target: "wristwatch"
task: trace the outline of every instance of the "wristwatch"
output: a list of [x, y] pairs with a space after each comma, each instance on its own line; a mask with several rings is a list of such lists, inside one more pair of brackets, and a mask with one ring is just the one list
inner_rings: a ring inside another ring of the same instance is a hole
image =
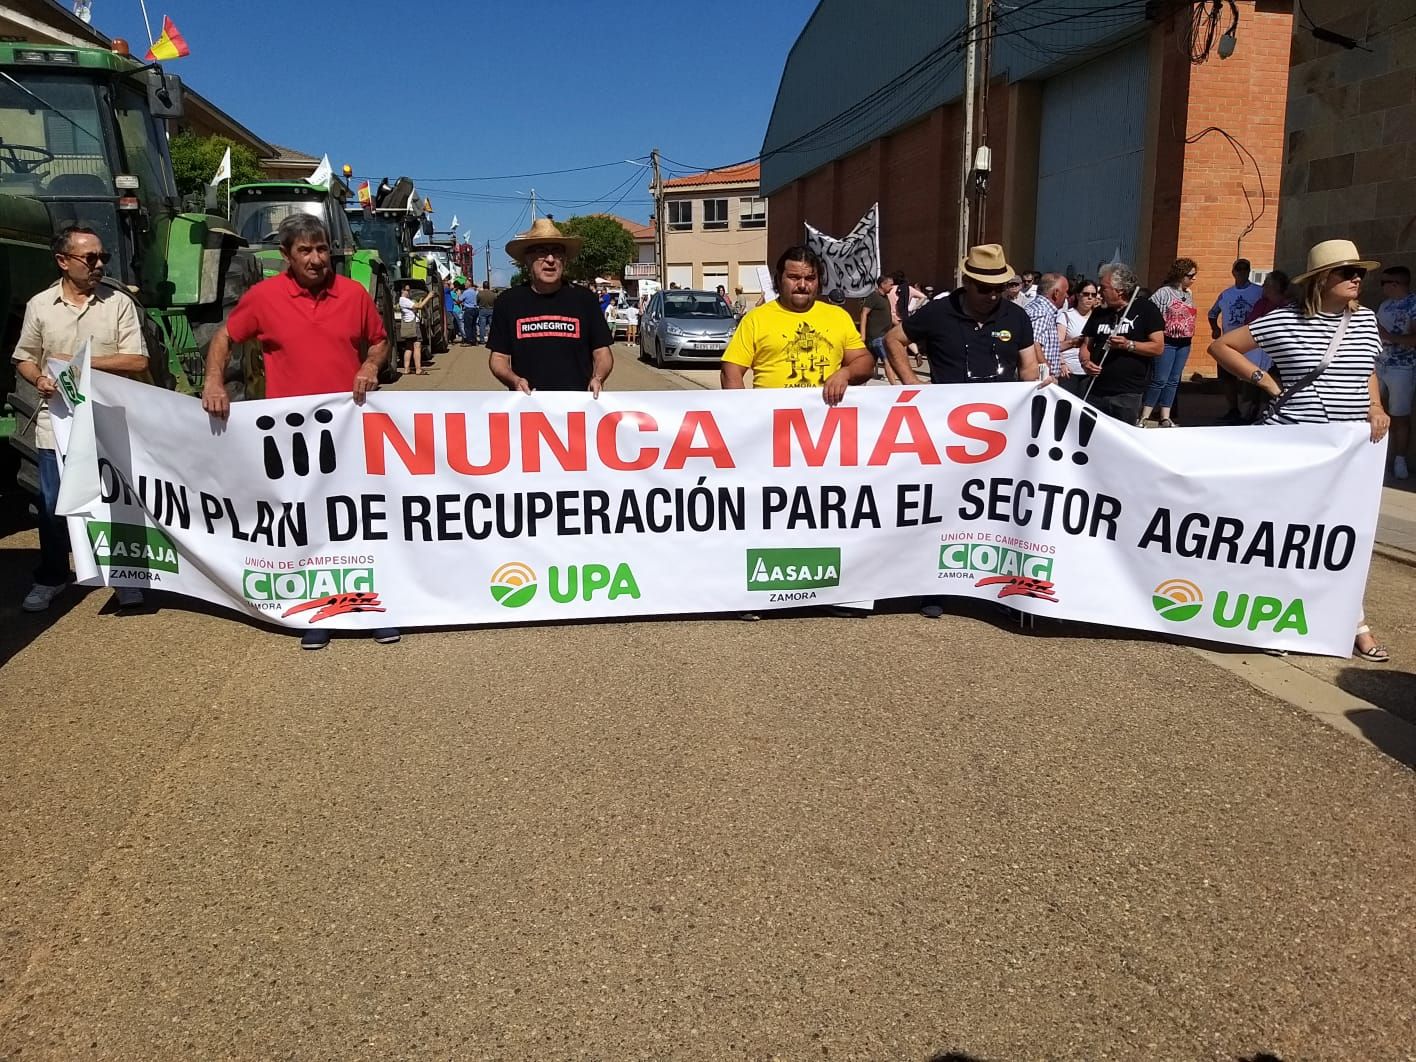
[[1261, 369], [1257, 369], [1250, 375], [1250, 382], [1256, 385], [1262, 381], [1265, 375], [1265, 370]]

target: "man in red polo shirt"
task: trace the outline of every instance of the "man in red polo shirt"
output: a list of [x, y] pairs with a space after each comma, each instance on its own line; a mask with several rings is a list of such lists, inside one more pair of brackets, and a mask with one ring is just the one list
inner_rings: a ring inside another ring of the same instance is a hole
[[[209, 345], [201, 404], [208, 413], [223, 420], [229, 415], [230, 401], [223, 383], [233, 341], [239, 343], [260, 339], [268, 399], [351, 391], [355, 403], [362, 403], [366, 393], [378, 388], [378, 374], [388, 355], [388, 337], [375, 304], [362, 286], [332, 270], [328, 234], [321, 219], [300, 212], [287, 218], [279, 228], [280, 249], [288, 271], [260, 282], [246, 293]], [[329, 630], [311, 627], [302, 637], [302, 649], [320, 649], [329, 643]], [[383, 645], [399, 641], [400, 635], [395, 627], [375, 630], [374, 639]]]

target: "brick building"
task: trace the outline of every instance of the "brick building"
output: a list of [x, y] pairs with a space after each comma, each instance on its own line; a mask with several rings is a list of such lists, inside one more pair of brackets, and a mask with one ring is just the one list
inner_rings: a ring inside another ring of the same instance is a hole
[[[1281, 269], [1301, 270], [1309, 246], [1329, 238], [1353, 238], [1364, 255], [1387, 264], [1403, 264], [1416, 271], [1416, 4], [1409, 0], [1303, 0], [1309, 18], [1294, 22], [1276, 262]], [[1311, 25], [1349, 38], [1355, 47], [1314, 36]], [[1365, 295], [1374, 301], [1379, 295], [1375, 277], [1368, 280]]]
[[[1247, 256], [1259, 271], [1273, 266], [1293, 6], [1286, 0], [1238, 0], [1237, 44], [1232, 57], [1192, 62], [1191, 5], [1136, 1], [1099, 15], [1090, 0], [1039, 0], [1010, 8], [996, 7], [990, 73], [979, 133], [993, 151], [986, 197], [974, 199], [970, 243], [1002, 242], [1014, 266], [1090, 274], [1119, 251], [1148, 284], [1158, 284], [1175, 256], [1193, 257], [1201, 269], [1194, 293], [1204, 312], [1228, 280], [1233, 259]], [[841, 236], [873, 202], [880, 202], [883, 266], [940, 286], [954, 282], [957, 264], [963, 116], [962, 5], [894, 0], [863, 26], [860, 6], [845, 0], [821, 0], [788, 57], [762, 151], [762, 191], [769, 199], [769, 255], [802, 238], [804, 222]], [[864, 33], [871, 37], [871, 63], [853, 67], [851, 78], [826, 76]], [[1197, 349], [1197, 369], [1211, 364]]]

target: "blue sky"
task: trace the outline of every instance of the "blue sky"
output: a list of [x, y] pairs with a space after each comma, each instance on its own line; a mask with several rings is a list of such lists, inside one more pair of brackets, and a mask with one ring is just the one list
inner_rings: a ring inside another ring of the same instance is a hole
[[[167, 67], [266, 140], [354, 166], [356, 178], [410, 175], [433, 203], [437, 228], [446, 228], [454, 214], [479, 246], [492, 239], [494, 270], [506, 262], [498, 248], [527, 222], [525, 195], [531, 187], [557, 217], [608, 210], [642, 222], [651, 211], [647, 168], [624, 164], [659, 146], [670, 174], [750, 158], [759, 150], [786, 55], [815, 6], [815, 0], [718, 0], [711, 5], [567, 0], [504, 4], [430, 2], [403, 6], [359, 0], [334, 6], [251, 0], [237, 4], [147, 0], [155, 34], [168, 14], [185, 37], [193, 54]], [[138, 0], [93, 0], [93, 24], [109, 36], [127, 36], [137, 56], [146, 37]], [[601, 163], [613, 166], [576, 173], [488, 181], [469, 178], [559, 170]], [[300, 49], [300, 42], [316, 42], [320, 50]]]

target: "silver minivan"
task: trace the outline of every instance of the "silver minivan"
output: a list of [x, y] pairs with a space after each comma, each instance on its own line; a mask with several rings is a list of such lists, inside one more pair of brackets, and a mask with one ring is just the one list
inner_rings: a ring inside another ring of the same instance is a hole
[[661, 368], [670, 362], [719, 362], [738, 322], [732, 309], [716, 292], [671, 289], [655, 293], [646, 306], [639, 333], [640, 355]]

